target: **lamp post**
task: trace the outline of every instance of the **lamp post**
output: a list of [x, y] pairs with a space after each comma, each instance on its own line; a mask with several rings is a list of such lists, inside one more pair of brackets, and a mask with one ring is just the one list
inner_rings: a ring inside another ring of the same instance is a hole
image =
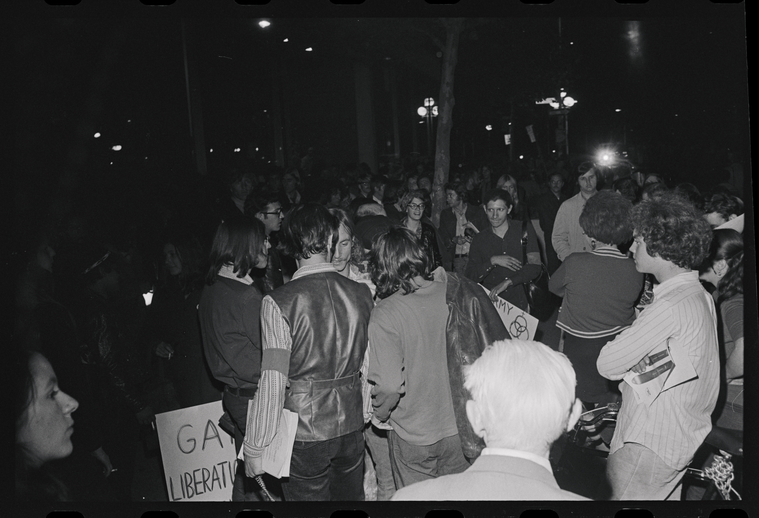
[[435, 103], [434, 99], [430, 97], [424, 99], [424, 105], [418, 108], [417, 112], [419, 116], [425, 119], [427, 128], [427, 150], [429, 155], [432, 156], [432, 119], [438, 116], [438, 107]]
[[568, 135], [568, 117], [569, 109], [579, 101], [568, 95], [562, 88], [558, 98], [547, 98], [536, 102], [536, 104], [548, 104], [552, 109], [548, 114], [552, 116], [558, 116], [558, 126], [556, 132], [556, 139], [557, 145], [564, 141], [565, 154], [568, 158], [569, 154]]

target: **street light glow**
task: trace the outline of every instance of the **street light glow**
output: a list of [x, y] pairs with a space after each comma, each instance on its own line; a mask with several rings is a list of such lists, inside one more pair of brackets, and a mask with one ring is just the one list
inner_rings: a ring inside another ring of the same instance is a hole
[[94, 134], [94, 138], [98, 138], [102, 135], [101, 134], [100, 132], [97, 132]]
[[617, 108], [616, 110], [615, 108], [615, 112], [621, 112], [621, 109]]
[[426, 108], [422, 106], [417, 109], [417, 112], [419, 116], [424, 117], [427, 115], [427, 110]]
[[120, 145], [115, 145], [110, 148], [114, 151], [120, 151], [122, 148], [122, 146]]
[[490, 131], [494, 128], [491, 127], [493, 126], [489, 124], [484, 128], [488, 131]]
[[569, 96], [567, 96], [563, 98], [563, 104], [567, 107], [572, 107], [577, 101], [571, 97]]
[[258, 25], [262, 28], [266, 28], [270, 26], [271, 24], [269, 21], [263, 20], [258, 23]]
[[311, 52], [313, 50], [312, 47], [309, 47], [305, 49], [307, 52]]
[[282, 41], [285, 42], [289, 42], [289, 38], [286, 38]]

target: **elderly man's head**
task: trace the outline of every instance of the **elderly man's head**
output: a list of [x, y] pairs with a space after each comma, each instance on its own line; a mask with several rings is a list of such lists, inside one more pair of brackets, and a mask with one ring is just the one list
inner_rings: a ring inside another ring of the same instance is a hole
[[485, 441], [487, 446], [519, 450], [547, 456], [551, 445], [563, 432], [572, 428], [579, 418], [582, 406], [575, 396], [576, 375], [567, 357], [538, 342], [515, 340], [494, 341], [475, 362], [465, 368], [465, 386], [472, 398], [467, 404], [467, 415], [474, 429]]

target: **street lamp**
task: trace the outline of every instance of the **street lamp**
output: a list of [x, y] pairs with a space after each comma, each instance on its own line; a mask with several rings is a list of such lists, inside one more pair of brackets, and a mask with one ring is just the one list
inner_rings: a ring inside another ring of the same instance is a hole
[[540, 101], [536, 101], [536, 104], [548, 104], [552, 109], [548, 114], [552, 116], [558, 116], [558, 127], [556, 131], [556, 143], [559, 144], [563, 141], [564, 143], [565, 153], [567, 157], [569, 156], [568, 135], [568, 115], [569, 109], [579, 102], [561, 89], [560, 94], [558, 98], [547, 98]]
[[424, 99], [424, 106], [419, 107], [417, 110], [419, 116], [426, 120], [427, 130], [427, 146], [428, 154], [432, 155], [432, 119], [438, 116], [438, 107], [435, 103], [434, 99], [430, 97]]

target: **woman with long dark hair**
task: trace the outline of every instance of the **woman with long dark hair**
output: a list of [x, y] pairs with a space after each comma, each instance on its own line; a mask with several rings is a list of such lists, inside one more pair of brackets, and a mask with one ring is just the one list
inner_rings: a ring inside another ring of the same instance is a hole
[[723, 360], [725, 384], [722, 388], [723, 397], [718, 401], [716, 414], [718, 426], [743, 430], [743, 376], [744, 372], [743, 355], [744, 346], [743, 323], [743, 264], [744, 248], [742, 235], [734, 229], [716, 229], [713, 233], [709, 254], [700, 269], [700, 279], [713, 285], [717, 289], [714, 293], [721, 319], [719, 338]]
[[[264, 224], [255, 217], [224, 221], [218, 226], [212, 245], [205, 286], [201, 295], [198, 310], [204, 353], [213, 376], [224, 385], [222, 400], [225, 412], [221, 422], [234, 435], [236, 451], [240, 450], [245, 434], [248, 403], [256, 393], [261, 373], [261, 356], [262, 352], [259, 317], [263, 295], [253, 282], [250, 272], [254, 268], [265, 268], [268, 260], [269, 241], [266, 237]], [[257, 486], [253, 479], [246, 478], [241, 462], [235, 478], [232, 497], [234, 501], [253, 500], [263, 500], [257, 494]]]
[[149, 311], [148, 326], [155, 354], [161, 358], [161, 369], [173, 386], [176, 402], [181, 408], [199, 405], [220, 399], [221, 386], [216, 384], [203, 358], [200, 332], [197, 322], [197, 307], [200, 300], [205, 270], [203, 254], [199, 240], [191, 233], [184, 231], [174, 231], [165, 236], [163, 250], [163, 267]]

